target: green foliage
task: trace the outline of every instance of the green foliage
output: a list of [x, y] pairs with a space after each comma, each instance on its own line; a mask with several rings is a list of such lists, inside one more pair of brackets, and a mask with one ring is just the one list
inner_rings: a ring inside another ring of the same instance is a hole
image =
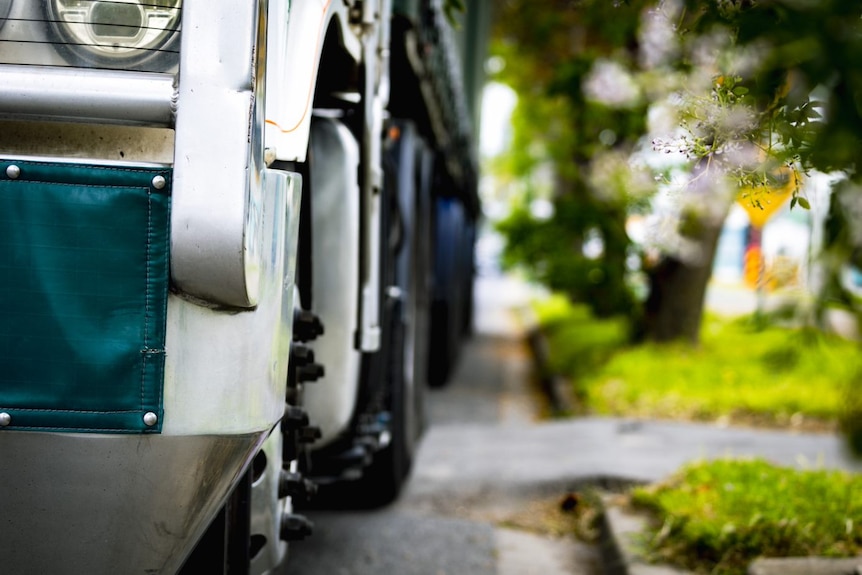
[[701, 573], [720, 575], [744, 575], [749, 562], [758, 556], [775, 557], [818, 555], [848, 557], [862, 552], [862, 477], [841, 472], [817, 470], [796, 470], [778, 467], [762, 460], [723, 460], [692, 463], [661, 484], [633, 490], [633, 503], [656, 514], [658, 528], [650, 534], [649, 547], [655, 557]]
[[[625, 282], [625, 256], [628, 240], [619, 217], [599, 213], [600, 206], [580, 206], [570, 198], [562, 198], [557, 202], [555, 212], [548, 221], [534, 218], [526, 204], [516, 204], [507, 218], [498, 223], [497, 230], [507, 239], [503, 253], [503, 264], [507, 267], [519, 266], [527, 270], [534, 279], [553, 289], [566, 293], [572, 300], [586, 302], [597, 315], [605, 317], [630, 311], [634, 306], [634, 297]], [[598, 258], [585, 255], [582, 248], [585, 237], [591, 229], [601, 236], [606, 257]]]
[[749, 424], [786, 427], [834, 428], [837, 420], [856, 421], [846, 416], [847, 410], [858, 404], [855, 386], [862, 374], [862, 358], [855, 343], [807, 329], [801, 330], [762, 325], [748, 317], [732, 321], [708, 317], [700, 346], [696, 348], [681, 343], [628, 345], [626, 325], [621, 319], [598, 320], [583, 306], [563, 305], [558, 296], [540, 307], [540, 321], [548, 337], [551, 358], [559, 372], [571, 378], [577, 396], [583, 400], [588, 411], [615, 415], [675, 419], [719, 420]]
[[[632, 246], [624, 228], [630, 202], [640, 202], [655, 184], [629, 187], [633, 178], [620, 176], [630, 170], [624, 163], [605, 162], [603, 171], [595, 170], [591, 160], [611, 151], [630, 151], [637, 137], [645, 130], [646, 114], [645, 101], [636, 97], [618, 106], [590, 99], [583, 90], [596, 58], [618, 52], [620, 43], [636, 31], [641, 2], [632, 2], [616, 10], [609, 3], [509, 0], [500, 5], [492, 51], [506, 62], [497, 79], [514, 87], [520, 96], [513, 118], [513, 143], [500, 172], [510, 179], [525, 182], [532, 198], [538, 194], [554, 203], [554, 213], [549, 219], [532, 218], [526, 203], [518, 204], [499, 228], [507, 243], [505, 258], [509, 265], [524, 265], [535, 279], [567, 294], [574, 300], [588, 302], [599, 316], [609, 316], [638, 308], [627, 284], [625, 261]], [[585, 255], [582, 248], [591, 240], [602, 243], [601, 256]]]
[[[862, 115], [854, 101], [862, 88], [862, 74], [856, 64], [857, 55], [862, 46], [862, 11], [859, 6], [837, 0], [822, 2], [800, 2], [793, 0], [759, 2], [715, 0], [710, 2], [687, 0], [678, 21], [679, 39], [683, 45], [694, 46], [712, 41], [716, 50], [714, 81], [709, 93], [688, 90], [689, 108], [702, 112], [710, 110], [703, 102], [708, 100], [727, 112], [707, 121], [696, 115], [694, 125], [681, 122], [692, 136], [680, 146], [692, 160], [747, 145], [759, 152], [755, 159], [738, 156], [723, 167], [741, 189], [768, 186], [777, 166], [788, 166], [805, 173], [811, 170], [839, 171], [854, 175], [862, 143]], [[790, 206], [811, 209], [808, 200], [800, 195], [798, 175]], [[693, 67], [690, 56], [675, 60], [671, 67], [690, 75]], [[746, 116], [744, 121], [728, 128], [727, 117], [739, 120]], [[715, 37], [725, 37], [724, 43], [714, 44]]]
[[465, 9], [464, 0], [445, 0], [444, 5], [444, 12], [449, 22], [454, 26], [456, 23], [458, 14], [463, 13]]
[[566, 298], [560, 295], [556, 295], [534, 305], [538, 320], [553, 352], [550, 358], [552, 370], [556, 373], [565, 373], [574, 378], [578, 379], [589, 376], [602, 368], [613, 355], [627, 344], [629, 339], [628, 324], [625, 318], [619, 316], [610, 318], [596, 318], [588, 306], [581, 304], [574, 305]]
[[841, 416], [845, 398], [862, 371], [862, 360], [854, 343], [808, 330], [802, 331], [776, 327], [754, 330], [748, 322], [723, 323], [714, 319], [708, 322], [700, 347], [694, 348], [681, 344], [648, 344], [620, 352], [593, 378], [583, 384], [588, 390], [591, 405], [599, 412], [649, 417], [712, 420], [721, 419], [746, 423], [786, 426], [792, 423], [814, 425], [818, 422], [834, 422]]
[[[818, 2], [795, 0], [754, 1], [746, 0], [629, 0], [621, 3], [598, 0], [504, 0], [499, 6], [493, 50], [506, 64], [497, 79], [514, 87], [520, 98], [515, 118], [513, 151], [507, 163], [510, 177], [530, 180], [542, 166], [550, 165], [555, 175], [547, 198], [572, 200], [592, 218], [589, 225], [569, 228], [561, 218], [531, 223], [530, 230], [549, 225], [559, 240], [556, 245], [541, 242], [544, 249], [558, 252], [539, 265], [555, 284], [571, 294], [583, 294], [583, 261], [567, 265], [561, 260], [577, 251], [589, 230], [620, 228], [628, 210], [643, 209], [644, 194], [607, 194], [591, 177], [596, 163], [609, 152], [631, 154], [647, 131], [647, 115], [659, 109], [677, 115], [676, 129], [650, 135], [655, 149], [687, 159], [693, 175], [685, 190], [702, 190], [704, 181], [727, 181], [745, 191], [756, 206], [763, 194], [793, 177], [791, 207], [809, 209], [811, 204], [801, 191], [799, 174], [812, 170], [845, 172], [852, 181], [861, 177], [855, 163], [862, 154], [862, 68], [857, 65], [862, 49], [862, 9], [858, 3], [829, 0]], [[611, 262], [605, 270], [615, 270], [631, 247], [625, 242], [610, 242], [603, 257]], [[606, 178], [602, 182], [627, 189], [630, 183]], [[731, 195], [713, 195], [708, 201], [732, 201]], [[625, 272], [610, 274], [609, 280], [625, 282]], [[861, 248], [858, 238], [850, 238], [849, 248]], [[570, 278], [575, 283], [571, 289], [561, 285]]]
[[[691, 35], [703, 35], [720, 26], [732, 29], [736, 46], [759, 46], [759, 62], [749, 86], [758, 107], [767, 112], [776, 111], [783, 126], [779, 129], [788, 153], [799, 155], [804, 165], [826, 171], [852, 169], [856, 164], [862, 142], [862, 118], [857, 102], [862, 83], [862, 72], [858, 65], [858, 55], [862, 49], [862, 26], [859, 3], [834, 0], [811, 2], [780, 0], [772, 2], [723, 1], [705, 2], [686, 0], [688, 18], [684, 27]], [[815, 113], [812, 92], [816, 87], [824, 97], [823, 105], [830, 112], [822, 119]], [[774, 120], [765, 117], [764, 126]]]

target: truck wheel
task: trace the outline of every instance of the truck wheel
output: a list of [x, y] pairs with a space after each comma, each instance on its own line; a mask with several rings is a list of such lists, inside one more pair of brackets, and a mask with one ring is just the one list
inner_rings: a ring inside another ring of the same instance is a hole
[[448, 304], [444, 301], [436, 301], [432, 304], [431, 321], [431, 329], [428, 372], [428, 385], [433, 388], [441, 388], [447, 385], [454, 360], [454, 355], [450, 324], [450, 312]]
[[[405, 343], [405, 329], [402, 321], [392, 321], [391, 326], [386, 375], [388, 391], [387, 405], [389, 416], [390, 439], [388, 445], [375, 454], [372, 464], [366, 471], [359, 486], [363, 498], [370, 506], [381, 506], [389, 503], [396, 499], [409, 472], [412, 462], [410, 429], [407, 424], [408, 410], [412, 409], [406, 388], [404, 347]], [[395, 305], [393, 317], [400, 317], [400, 302]]]

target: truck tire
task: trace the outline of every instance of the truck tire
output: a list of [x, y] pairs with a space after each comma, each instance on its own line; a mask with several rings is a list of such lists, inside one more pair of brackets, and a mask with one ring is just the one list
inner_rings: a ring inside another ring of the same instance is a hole
[[[404, 325], [400, 321], [390, 322], [389, 345], [385, 355], [387, 363], [386, 376], [388, 391], [387, 405], [389, 416], [390, 440], [387, 446], [375, 453], [372, 463], [357, 486], [359, 490], [358, 496], [369, 506], [376, 507], [383, 506], [395, 500], [398, 496], [412, 464], [412, 456], [408, 449], [409, 439], [406, 421], [409, 408], [404, 375]], [[394, 311], [398, 312], [399, 302]]]

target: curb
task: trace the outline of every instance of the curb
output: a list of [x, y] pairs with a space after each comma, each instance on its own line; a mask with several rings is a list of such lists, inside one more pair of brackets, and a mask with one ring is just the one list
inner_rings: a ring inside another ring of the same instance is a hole
[[[647, 526], [647, 518], [638, 514], [627, 512], [613, 502], [613, 496], [603, 495], [600, 499], [601, 506], [599, 530], [599, 546], [605, 574], [610, 575], [692, 575], [692, 572], [665, 565], [649, 564], [640, 552], [642, 534]], [[748, 575], [862, 575], [862, 556], [849, 558], [799, 557], [777, 558], [760, 558], [752, 562], [747, 571]]]
[[646, 518], [637, 514], [627, 513], [611, 501], [612, 496], [602, 496], [601, 501], [599, 546], [605, 574], [610, 575], [689, 575], [690, 572], [667, 566], [649, 564], [639, 551], [639, 543], [647, 524]]
[[[599, 527], [599, 547], [603, 570], [606, 575], [694, 575], [690, 571], [667, 565], [649, 563], [641, 551], [643, 535], [649, 525], [645, 516], [629, 512], [614, 504], [612, 495], [607, 494], [600, 496]], [[747, 575], [862, 575], [862, 555], [857, 557], [845, 558], [807, 557], [761, 558], [753, 560], [747, 570]], [[525, 336], [531, 352], [534, 368], [542, 391], [554, 416], [569, 414], [572, 409], [571, 396], [567, 393], [568, 382], [550, 368], [550, 355], [547, 340], [534, 318], [528, 317]], [[621, 483], [632, 483], [623, 479]]]
[[749, 567], [748, 575], [858, 575], [862, 574], [862, 557], [848, 558], [801, 557], [797, 558], [767, 558], [755, 560]]
[[531, 327], [526, 334], [528, 344], [531, 352], [541, 388], [549, 403], [551, 411], [555, 416], [571, 412], [571, 406], [564, 391], [567, 384], [564, 379], [557, 374], [550, 368], [548, 343], [539, 327]]

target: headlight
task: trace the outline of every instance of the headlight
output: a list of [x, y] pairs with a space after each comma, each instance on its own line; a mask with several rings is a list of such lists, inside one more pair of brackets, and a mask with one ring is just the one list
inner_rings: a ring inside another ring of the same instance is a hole
[[177, 56], [182, 0], [45, 0], [46, 18], [52, 31], [62, 42], [60, 47], [73, 65], [129, 69], [164, 70], [177, 62]]

